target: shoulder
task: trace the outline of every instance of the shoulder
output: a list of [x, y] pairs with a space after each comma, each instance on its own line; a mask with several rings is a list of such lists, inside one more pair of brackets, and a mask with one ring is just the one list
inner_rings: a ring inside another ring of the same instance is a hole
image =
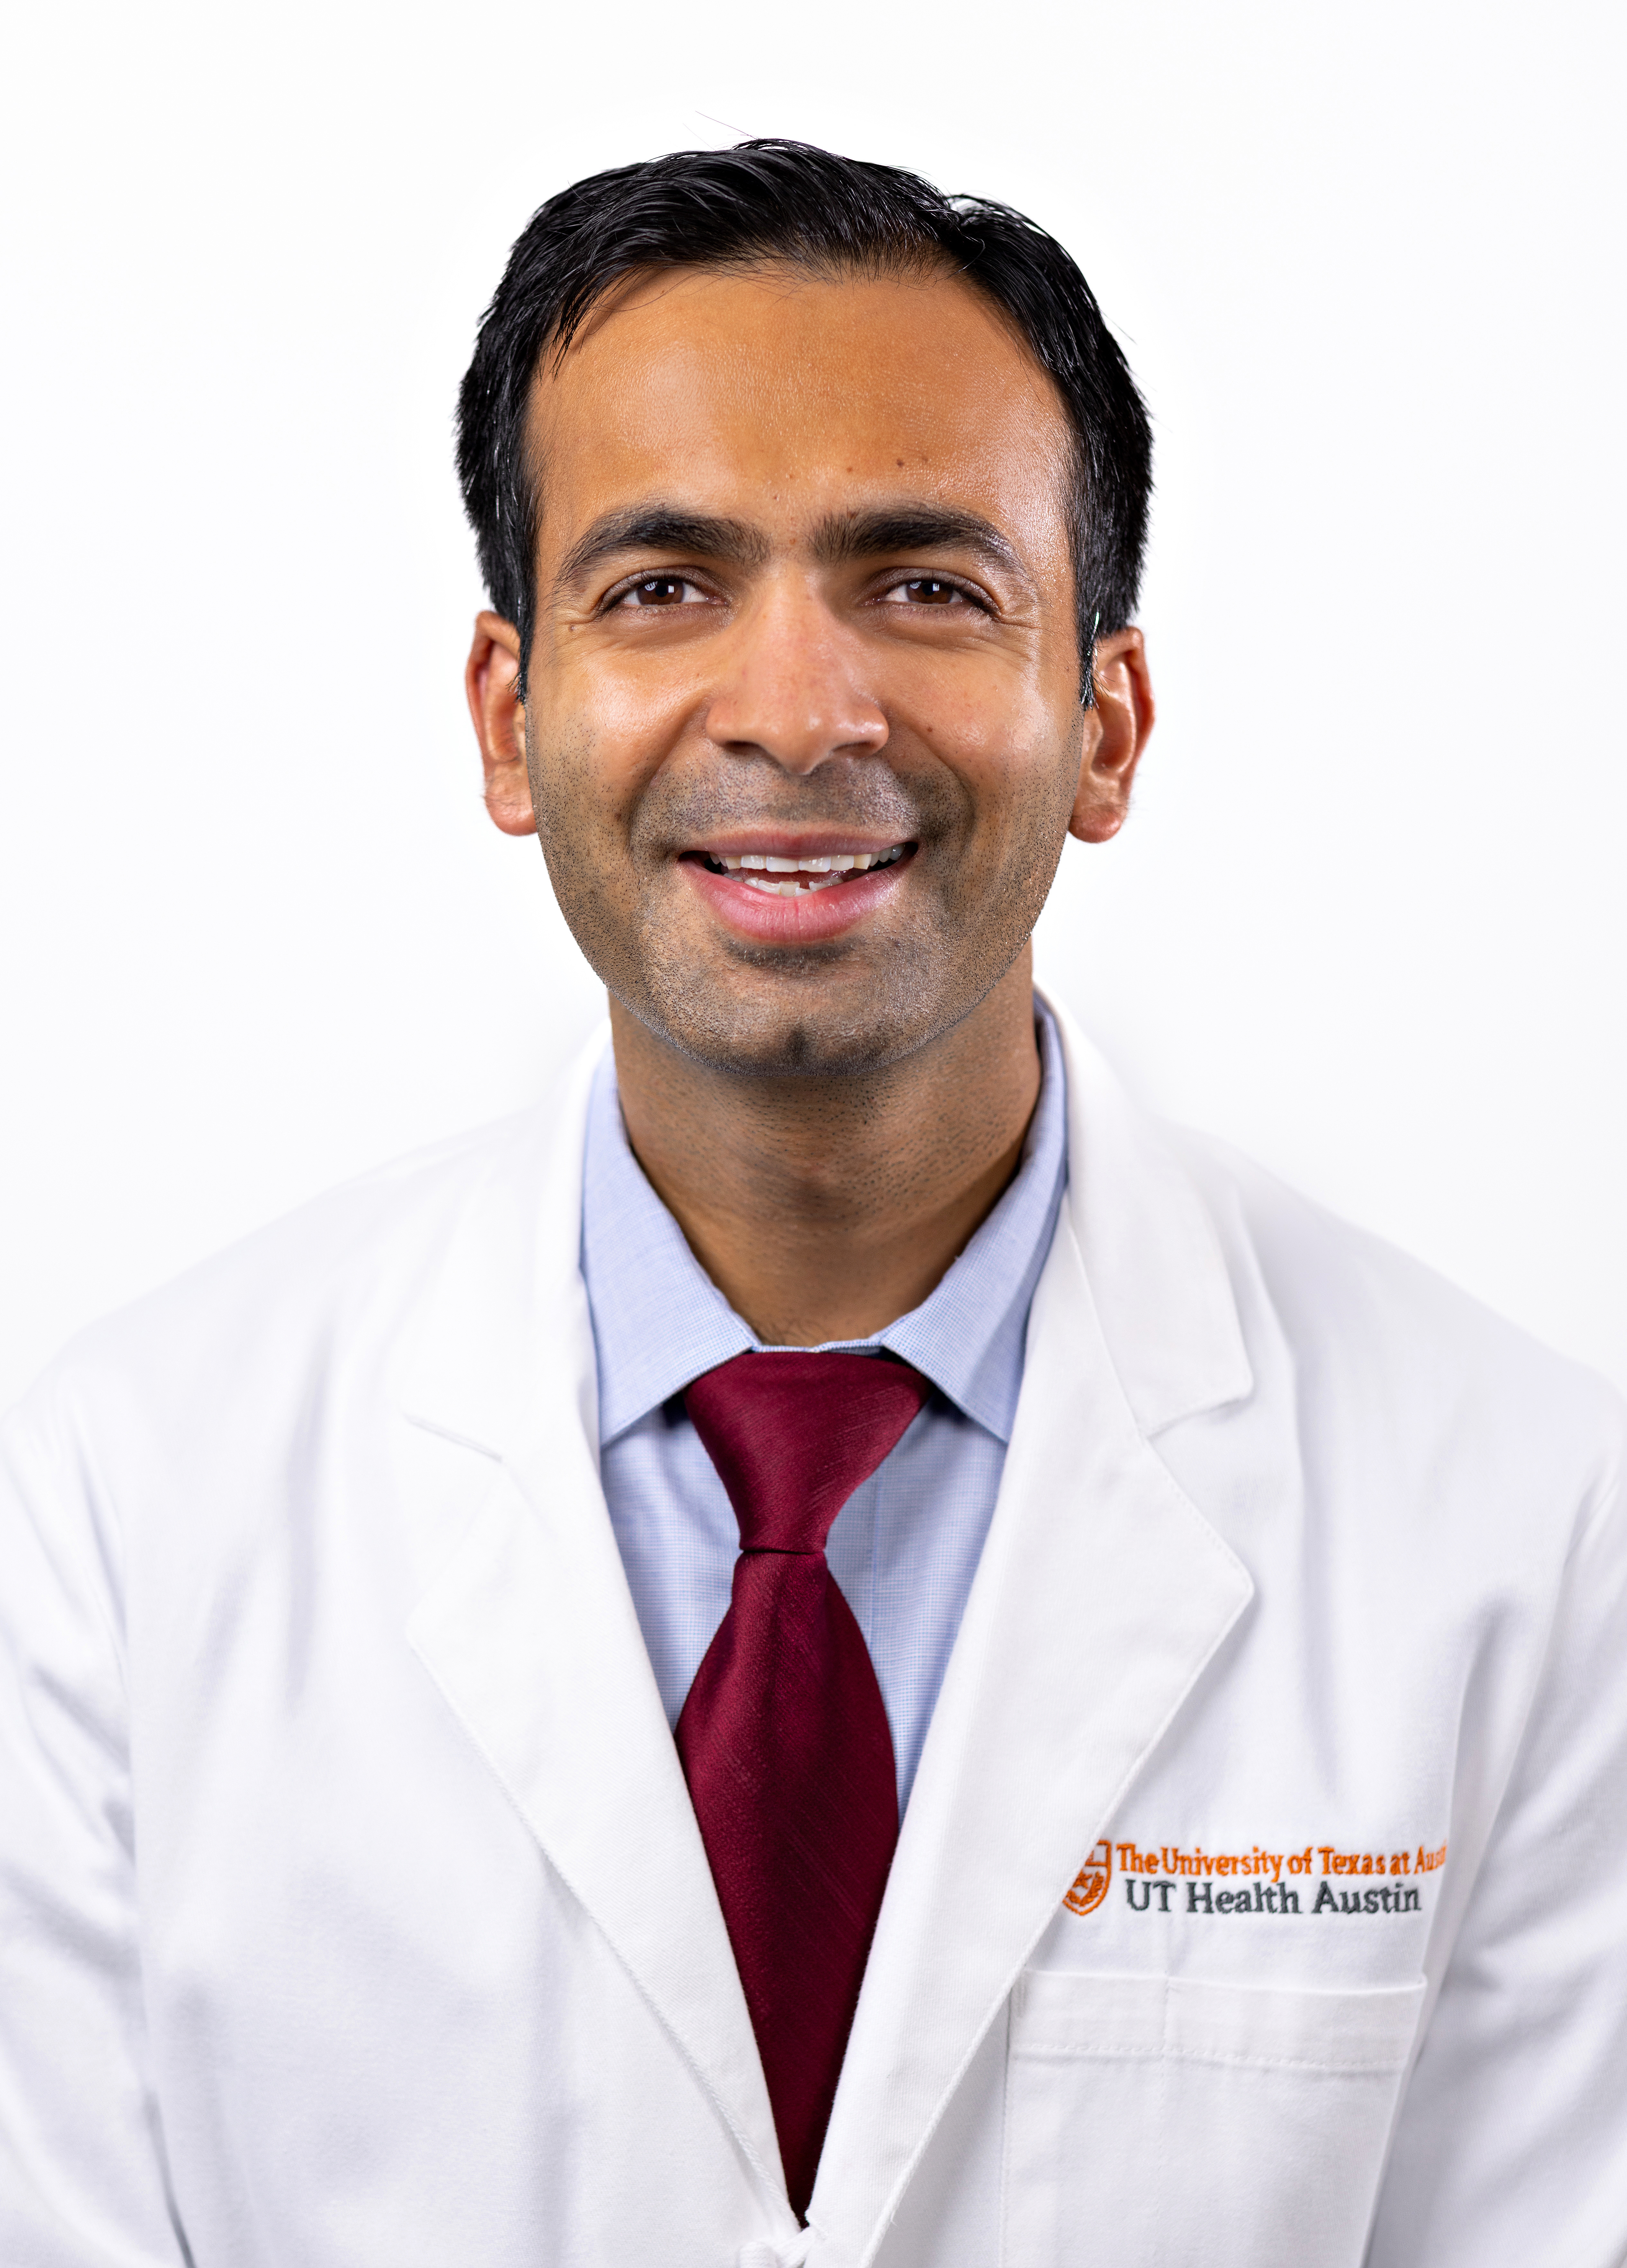
[[1161, 1130], [1198, 1189], [1218, 1233], [1246, 1336], [1256, 1361], [1285, 1360], [1302, 1419], [1336, 1439], [1345, 1427], [1363, 1429], [1362, 1457], [1387, 1442], [1417, 1458], [1476, 1446], [1475, 1464], [1495, 1467], [1504, 1481], [1565, 1472], [1618, 1483], [1627, 1432], [1627, 1404], [1601, 1376], [1552, 1350], [1415, 1258], [1314, 1203], [1226, 1145], [1184, 1130]]
[[290, 1407], [359, 1365], [381, 1369], [409, 1329], [469, 1204], [495, 1181], [520, 1179], [526, 1156], [546, 1145], [555, 1112], [546, 1105], [404, 1156], [322, 1194], [76, 1335], [4, 1422], [12, 1448], [30, 1441], [80, 1462], [97, 1446], [115, 1456], [120, 1446], [179, 1444], [189, 1429], [217, 1432], [229, 1413], [252, 1435], [274, 1404], [286, 1425]]

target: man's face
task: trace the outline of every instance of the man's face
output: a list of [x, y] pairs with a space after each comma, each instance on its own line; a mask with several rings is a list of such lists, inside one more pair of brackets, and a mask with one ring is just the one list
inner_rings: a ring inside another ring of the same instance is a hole
[[1053, 878], [1079, 782], [1082, 721], [1069, 525], [1069, 425], [1049, 379], [974, 291], [955, 279], [821, 281], [772, 271], [659, 273], [598, 309], [557, 370], [546, 364], [534, 386], [529, 434], [541, 494], [536, 608], [523, 730], [533, 805], [554, 888], [579, 945], [608, 987], [646, 1026], [687, 1056], [721, 1068], [762, 1073], [855, 1071], [900, 1059], [958, 1022], [1006, 972], [1027, 939]]

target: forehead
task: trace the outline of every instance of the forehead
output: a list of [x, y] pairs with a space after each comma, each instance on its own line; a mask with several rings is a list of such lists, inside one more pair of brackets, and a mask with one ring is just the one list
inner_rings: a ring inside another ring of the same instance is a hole
[[544, 547], [616, 503], [660, 493], [784, 527], [901, 492], [972, 507], [1046, 549], [1063, 541], [1071, 434], [1051, 379], [983, 295], [954, 276], [829, 278], [772, 269], [748, 271], [671, 270], [637, 278], [596, 309], [560, 364], [546, 357], [534, 385], [529, 438], [541, 481]]

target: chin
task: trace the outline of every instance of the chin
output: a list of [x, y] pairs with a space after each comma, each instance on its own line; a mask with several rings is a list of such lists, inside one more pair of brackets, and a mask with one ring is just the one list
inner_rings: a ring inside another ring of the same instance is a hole
[[710, 987], [696, 980], [675, 987], [656, 986], [643, 1004], [628, 1003], [650, 1029], [686, 1058], [721, 1072], [755, 1078], [847, 1078], [870, 1075], [909, 1057], [959, 1018], [946, 1003], [938, 1015], [922, 1000], [878, 1000], [872, 992], [864, 1003], [809, 998], [810, 987], [798, 987], [800, 997], [787, 999], [784, 983], [756, 987], [738, 983]]

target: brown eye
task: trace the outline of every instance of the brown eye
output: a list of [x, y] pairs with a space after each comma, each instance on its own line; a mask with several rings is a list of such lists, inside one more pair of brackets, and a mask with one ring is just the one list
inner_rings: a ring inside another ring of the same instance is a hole
[[624, 592], [617, 601], [618, 605], [637, 608], [670, 608], [699, 600], [701, 593], [686, 578], [674, 574], [658, 574], [644, 578]]

